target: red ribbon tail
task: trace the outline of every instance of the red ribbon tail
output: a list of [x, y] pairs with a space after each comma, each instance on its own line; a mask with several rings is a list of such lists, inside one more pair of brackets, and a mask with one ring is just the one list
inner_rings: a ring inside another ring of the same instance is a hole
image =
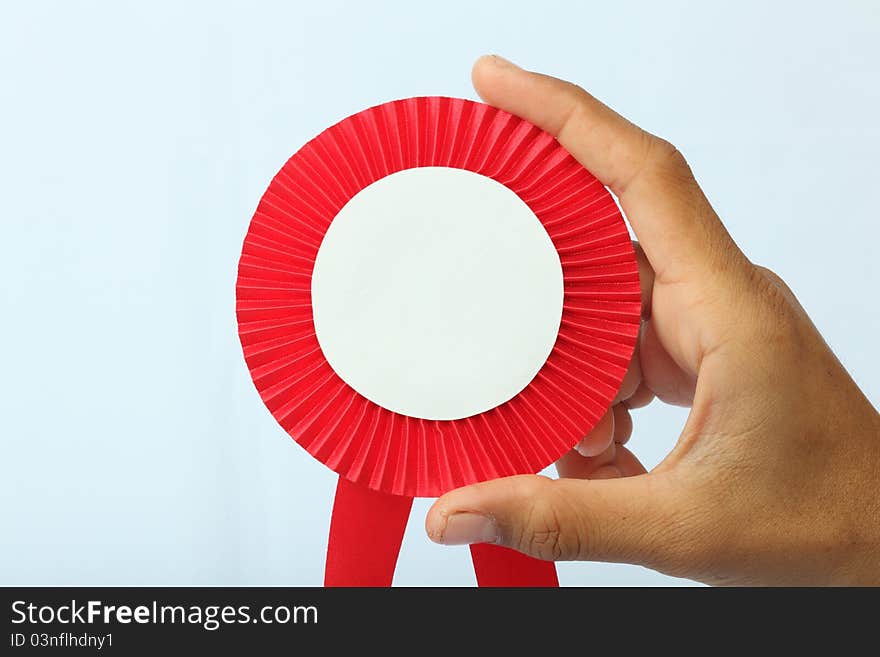
[[332, 514], [327, 554], [324, 585], [328, 587], [350, 586], [357, 587], [391, 587], [394, 572], [404, 533], [412, 506], [413, 498], [378, 492], [340, 477], [338, 481]]
[[[331, 521], [326, 563], [324, 585], [328, 587], [391, 587], [398, 556], [414, 498], [378, 492], [340, 477], [338, 481]], [[558, 579], [554, 563], [534, 559], [511, 549], [489, 544], [470, 545], [471, 554], [478, 585], [484, 587], [558, 587]]]
[[470, 549], [478, 586], [483, 587], [558, 587], [559, 583], [554, 562], [538, 560], [511, 549], [491, 544], [472, 544]]

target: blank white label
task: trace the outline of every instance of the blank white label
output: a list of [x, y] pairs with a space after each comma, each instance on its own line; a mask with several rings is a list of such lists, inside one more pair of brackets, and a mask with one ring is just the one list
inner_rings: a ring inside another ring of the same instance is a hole
[[555, 343], [562, 313], [563, 281], [559, 256], [545, 230], [529, 207], [512, 191], [492, 179], [466, 170], [441, 167], [407, 169], [379, 180], [356, 194], [333, 219], [317, 254], [312, 280], [312, 301], [317, 338], [325, 356], [338, 375], [364, 397], [389, 410], [417, 418], [448, 420], [472, 416], [508, 401], [526, 387], [542, 367]]

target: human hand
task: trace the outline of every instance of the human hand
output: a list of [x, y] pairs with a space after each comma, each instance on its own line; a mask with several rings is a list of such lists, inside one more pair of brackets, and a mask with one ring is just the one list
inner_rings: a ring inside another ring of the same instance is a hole
[[[641, 245], [637, 249], [643, 296], [643, 324], [638, 349], [613, 407], [594, 430], [557, 463], [560, 480], [529, 474], [476, 484], [446, 493], [430, 509], [425, 526], [433, 541], [448, 544], [489, 542], [514, 548], [541, 559], [627, 562], [714, 584], [880, 584], [880, 416], [839, 363], [784, 282], [768, 270], [752, 264], [732, 240], [699, 187], [683, 157], [672, 145], [638, 128], [572, 84], [520, 69], [498, 57], [483, 57], [473, 67], [474, 86], [485, 101], [528, 120], [550, 133], [616, 195]], [[624, 445], [633, 427], [628, 410], [649, 403], [654, 396], [665, 402], [691, 406], [691, 412], [673, 451], [649, 474]]]

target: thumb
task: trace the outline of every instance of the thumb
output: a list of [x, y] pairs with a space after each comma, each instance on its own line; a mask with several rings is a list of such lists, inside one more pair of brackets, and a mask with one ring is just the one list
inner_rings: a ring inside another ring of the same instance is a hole
[[492, 543], [515, 549], [536, 558], [547, 560], [589, 560], [633, 563], [662, 567], [670, 562], [683, 542], [674, 539], [671, 529], [677, 527], [671, 496], [662, 481], [650, 475], [604, 480], [551, 479], [537, 475], [523, 475], [488, 481], [451, 491], [437, 500], [426, 517], [426, 530], [431, 540], [443, 544]]

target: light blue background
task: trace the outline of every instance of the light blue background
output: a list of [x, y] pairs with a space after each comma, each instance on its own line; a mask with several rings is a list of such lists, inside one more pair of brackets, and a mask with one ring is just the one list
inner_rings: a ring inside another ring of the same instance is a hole
[[[499, 52], [524, 65], [576, 81], [637, 122], [679, 145], [731, 231], [753, 260], [775, 269], [788, 280], [825, 336], [872, 400], [880, 398], [876, 339], [880, 328], [877, 195], [880, 143], [880, 13], [875, 2], [385, 2], [322, 2], [305, 3], [3, 2], [0, 17], [0, 245], [2, 377], [0, 381], [0, 584], [320, 584], [335, 477], [285, 435], [258, 400], [244, 365], [235, 331], [233, 292], [237, 260], [249, 218], [270, 177], [303, 142], [347, 114], [390, 99], [427, 93], [473, 97], [468, 75], [472, 60], [484, 52]], [[396, 584], [467, 585], [474, 583], [466, 549], [433, 546], [421, 528], [428, 501], [418, 501], [401, 555]], [[656, 465], [677, 437], [686, 412], [656, 405], [637, 413], [633, 446], [648, 466]], [[562, 584], [674, 584], [680, 582], [634, 566], [561, 564]]]

